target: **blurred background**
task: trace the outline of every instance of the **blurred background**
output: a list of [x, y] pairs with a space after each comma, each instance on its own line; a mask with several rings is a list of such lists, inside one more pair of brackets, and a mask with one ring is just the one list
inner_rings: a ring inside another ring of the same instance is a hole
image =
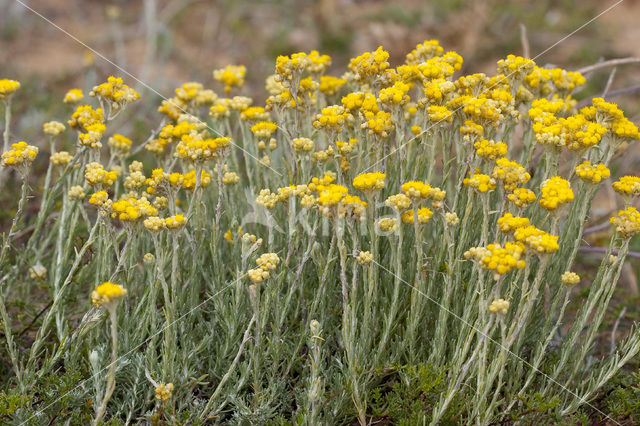
[[[530, 55], [540, 65], [549, 64], [574, 69], [613, 57], [640, 56], [640, 1], [625, 0], [542, 55], [545, 50], [619, 1], [585, 0], [578, 2], [567, 0], [490, 0], [480, 1], [458, 0], [272, 0], [268, 1], [208, 0], [0, 0], [0, 77], [21, 80], [29, 91], [31, 105], [52, 94], [59, 99], [70, 87], [90, 87], [110, 74], [120, 74], [131, 85], [132, 79], [61, 31], [63, 29], [166, 96], [183, 81], [197, 80], [219, 92], [212, 78], [212, 70], [230, 63], [247, 65], [247, 92], [259, 102], [264, 98], [263, 79], [273, 71], [276, 55], [316, 49], [333, 57], [332, 74], [343, 74], [349, 58], [381, 45], [391, 53], [391, 66], [398, 65], [415, 45], [427, 39], [439, 39], [445, 50], [455, 50], [464, 57], [462, 73], [479, 72], [494, 73], [496, 61], [510, 53], [522, 55], [521, 24], [526, 28]], [[640, 65], [629, 65], [618, 69], [613, 89], [637, 82]], [[587, 96], [603, 89], [610, 68], [593, 76], [582, 95]], [[640, 111], [637, 102], [624, 106], [632, 117]], [[39, 17], [25, 5], [44, 16]], [[56, 28], [43, 17], [62, 28]]]

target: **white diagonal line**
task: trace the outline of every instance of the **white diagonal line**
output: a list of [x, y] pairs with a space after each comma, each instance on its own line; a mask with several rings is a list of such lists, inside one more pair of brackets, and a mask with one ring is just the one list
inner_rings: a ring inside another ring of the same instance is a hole
[[519, 360], [538, 373], [545, 377], [554, 384], [558, 385], [562, 389], [573, 396], [578, 398], [592, 409], [619, 425], [621, 424], [609, 416], [557, 381], [552, 378], [512, 351], [490, 336], [486, 334], [481, 330], [468, 322], [461, 317], [444, 306], [436, 300], [409, 283], [389, 269], [372, 259], [372, 262], [385, 271], [389, 273], [406, 285], [425, 297], [430, 301], [469, 327]]
[[[618, 0], [617, 2], [570, 33], [559, 40], [531, 59], [530, 59], [525, 63], [533, 62], [541, 56], [581, 30], [585, 27], [623, 2], [625, 0]], [[379, 164], [384, 160], [402, 148], [427, 132], [446, 119], [444, 118], [430, 125], [430, 126], [391, 151], [362, 172], [367, 172], [373, 169], [373, 167]], [[498, 83], [496, 83], [482, 90], [479, 94], [485, 93], [490, 90], [496, 87]], [[455, 110], [451, 111], [451, 115], [456, 112], [465, 107], [469, 102], [469, 101], [463, 103]], [[508, 77], [519, 71], [525, 65], [523, 65], [505, 77]]]
[[[112, 61], [95, 49], [83, 42], [75, 36], [59, 26], [43, 15], [26, 4], [21, 0], [14, 0], [30, 11], [63, 33], [113, 66], [160, 97], [164, 100], [169, 102], [174, 106], [185, 114], [189, 114], [187, 111], [174, 103], [155, 89], [122, 67]], [[262, 164], [260, 160], [242, 147], [236, 144], [231, 140], [232, 145], [238, 148], [250, 157]], [[225, 136], [208, 125], [207, 123], [203, 122], [209, 130], [220, 137]], [[280, 176], [284, 176], [282, 174], [271, 167], [265, 165], [265, 166]]]

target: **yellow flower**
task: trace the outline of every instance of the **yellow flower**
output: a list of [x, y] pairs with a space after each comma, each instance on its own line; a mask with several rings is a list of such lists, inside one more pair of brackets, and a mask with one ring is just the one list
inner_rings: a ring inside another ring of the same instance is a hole
[[369, 82], [382, 74], [389, 66], [388, 57], [389, 59], [389, 53], [379, 46], [376, 51], [370, 52], [366, 52], [359, 56], [350, 60], [349, 69], [353, 72], [355, 81]]
[[265, 107], [253, 106], [247, 108], [241, 112], [240, 116], [241, 120], [253, 122], [262, 121], [267, 121], [269, 118], [269, 113], [265, 111]]
[[532, 203], [536, 200], [536, 196], [534, 192], [526, 188], [515, 188], [512, 193], [508, 194], [508, 199], [512, 202], [518, 207], [525, 207]]
[[401, 216], [402, 222], [406, 224], [414, 224], [414, 213], [417, 218], [418, 224], [424, 224], [428, 223], [433, 214], [433, 211], [426, 207], [422, 207], [417, 210], [411, 209], [404, 212]]
[[362, 129], [367, 130], [370, 135], [374, 135], [385, 138], [389, 135], [389, 134], [395, 127], [391, 114], [385, 111], [377, 111], [375, 114], [368, 112], [365, 115], [366, 121], [362, 125]]
[[90, 96], [102, 97], [103, 99], [111, 101], [111, 106], [114, 110], [118, 110], [127, 104], [134, 102], [140, 98], [140, 94], [125, 84], [123, 82], [122, 78], [111, 76], [109, 76], [106, 82], [93, 87], [92, 91], [90, 92]]
[[490, 304], [489, 309], [490, 313], [505, 315], [510, 307], [510, 303], [507, 301], [503, 299], [497, 299]]
[[275, 122], [267, 121], [260, 121], [253, 125], [250, 130], [257, 138], [266, 139], [271, 137], [273, 133], [277, 130], [278, 126]]
[[574, 194], [568, 181], [558, 176], [546, 180], [542, 183], [540, 205], [551, 212], [564, 204], [571, 202], [574, 198]]
[[600, 164], [592, 165], [590, 161], [586, 160], [584, 162], [577, 166], [575, 168], [576, 173], [580, 179], [587, 183], [596, 184], [600, 183], [604, 179], [610, 178], [610, 171], [604, 164]]
[[448, 225], [452, 225], [453, 226], [457, 225], [460, 221], [459, 217], [458, 216], [455, 212], [448, 212], [446, 213], [445, 214], [445, 220]]
[[363, 173], [357, 176], [353, 180], [353, 187], [362, 191], [379, 191], [385, 187], [385, 182], [386, 174], [379, 172], [372, 172], [370, 173]]
[[7, 98], [18, 90], [21, 86], [20, 82], [14, 80], [6, 79], [0, 79], [0, 100]]
[[[83, 200], [86, 194], [82, 186], [73, 186], [69, 189], [68, 194], [68, 198], [70, 201], [77, 200]], [[105, 195], [107, 195], [108, 200], [108, 196], [105, 190], [103, 191]]]
[[232, 87], [242, 87], [244, 84], [244, 80], [246, 73], [246, 67], [242, 65], [228, 65], [224, 67], [226, 68], [218, 69], [213, 71], [213, 78], [217, 81], [219, 81], [225, 85], [225, 92], [228, 93], [230, 92]]
[[398, 223], [397, 219], [391, 218], [383, 218], [378, 221], [378, 226], [381, 231], [386, 232], [393, 232], [398, 229]]
[[323, 93], [328, 96], [332, 96], [338, 93], [342, 87], [348, 82], [344, 79], [331, 76], [321, 76], [320, 79], [319, 90]]
[[87, 183], [92, 186], [104, 187], [108, 187], [114, 184], [117, 177], [117, 172], [113, 170], [109, 171], [105, 170], [101, 164], [96, 162], [92, 162], [85, 166], [85, 178]]
[[172, 395], [172, 391], [174, 390], [174, 384], [170, 383], [165, 384], [159, 384], [155, 389], [155, 396], [158, 401], [166, 402], [170, 399]]
[[362, 265], [366, 265], [372, 262], [373, 260], [373, 255], [368, 251], [360, 251], [357, 256], [356, 258], [358, 262]]
[[482, 193], [495, 190], [496, 186], [495, 180], [489, 176], [485, 174], [476, 173], [469, 178], [462, 179], [464, 185], [474, 189], [479, 192]]
[[639, 233], [640, 233], [640, 213], [633, 207], [629, 206], [624, 210], [620, 210], [616, 216], [610, 218], [610, 223], [616, 226], [616, 232], [624, 238], [629, 238]]
[[153, 232], [157, 232], [165, 228], [166, 226], [165, 221], [161, 218], [156, 216], [153, 216], [146, 218], [143, 223], [144, 227], [148, 230]]
[[128, 155], [129, 153], [132, 142], [130, 139], [120, 134], [115, 134], [109, 138], [108, 143], [109, 146], [121, 155]]
[[531, 177], [524, 167], [516, 162], [508, 160], [508, 159], [504, 157], [498, 159], [492, 173], [492, 177], [497, 180], [502, 181], [506, 190], [511, 191], [515, 190], [517, 186], [528, 182]]
[[203, 138], [197, 135], [188, 134], [182, 136], [180, 141], [176, 147], [175, 157], [196, 162], [204, 162], [216, 157], [224, 152], [226, 148], [230, 146], [232, 140], [228, 137], [208, 138]]
[[514, 216], [508, 212], [498, 219], [497, 223], [500, 229], [504, 233], [512, 233], [518, 229], [530, 225], [529, 218]]
[[134, 222], [142, 218], [149, 216], [154, 216], [158, 214], [157, 209], [151, 205], [145, 196], [139, 199], [131, 197], [129, 198], [123, 199], [113, 202], [111, 206], [111, 217], [114, 219], [118, 219], [124, 222]]
[[411, 199], [403, 193], [399, 193], [401, 194], [392, 195], [388, 197], [385, 201], [385, 205], [393, 208], [400, 213], [403, 212], [410, 207], [411, 203]]
[[178, 215], [171, 216], [165, 219], [165, 225], [168, 229], [175, 230], [182, 228], [185, 224], [186, 223], [186, 219], [184, 215], [182, 214], [176, 214]]
[[82, 90], [80, 89], [75, 88], [68, 91], [65, 95], [63, 102], [67, 104], [72, 104], [80, 102], [84, 97]]
[[38, 147], [30, 145], [23, 141], [11, 144], [11, 149], [3, 153], [1, 157], [1, 166], [6, 167], [25, 168], [30, 166], [35, 159], [38, 153]]
[[525, 267], [525, 261], [521, 259], [525, 252], [525, 248], [523, 244], [519, 242], [506, 242], [503, 248], [500, 244], [489, 244], [486, 248], [482, 247], [474, 247], [467, 251], [464, 255], [466, 259], [475, 258], [483, 268], [494, 271], [493, 277], [497, 280], [503, 275], [515, 268], [521, 269]]
[[94, 306], [100, 308], [98, 307], [106, 306], [110, 305], [116, 302], [122, 298], [127, 295], [127, 290], [118, 284], [110, 282], [102, 282], [91, 294], [91, 299]]
[[640, 196], [640, 177], [627, 175], [622, 177], [617, 181], [613, 182], [612, 186], [615, 191], [624, 196], [631, 197], [636, 197]]
[[68, 164], [69, 164], [73, 157], [68, 152], [64, 151], [60, 151], [55, 153], [50, 156], [50, 162], [55, 166], [64, 166]]
[[503, 142], [495, 142], [492, 140], [481, 139], [483, 140], [476, 141], [473, 146], [477, 155], [485, 160], [494, 161], [496, 158], [505, 156], [507, 152], [507, 145]]
[[561, 276], [561, 280], [562, 284], [569, 286], [571, 286], [579, 283], [580, 279], [579, 275], [573, 272], [567, 271], [568, 272], [564, 272]]
[[328, 131], [333, 131], [339, 133], [342, 131], [347, 119], [347, 114], [344, 107], [337, 105], [322, 108], [321, 113], [316, 116], [316, 120], [313, 122], [313, 126], [318, 129], [325, 129]]
[[50, 121], [43, 124], [43, 132], [48, 135], [52, 136], [56, 136], [63, 132], [65, 130], [65, 126], [61, 123], [56, 121]]
[[424, 61], [434, 57], [439, 56], [443, 53], [443, 48], [439, 44], [439, 40], [427, 40], [417, 45], [416, 48], [406, 55], [406, 64], [418, 64], [424, 62]]
[[559, 249], [558, 240], [558, 236], [549, 234], [544, 231], [539, 229], [532, 225], [517, 228], [514, 233], [514, 237], [516, 240], [525, 244], [539, 254], [552, 253]]

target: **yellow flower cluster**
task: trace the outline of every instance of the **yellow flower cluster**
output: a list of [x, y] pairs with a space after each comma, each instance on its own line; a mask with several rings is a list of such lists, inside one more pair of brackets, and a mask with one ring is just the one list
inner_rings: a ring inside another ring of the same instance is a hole
[[559, 237], [545, 232], [532, 225], [522, 227], [517, 228], [514, 233], [514, 237], [516, 240], [525, 244], [539, 254], [552, 253], [558, 250], [559, 246], [557, 242], [558, 238]]
[[388, 136], [390, 132], [394, 129], [395, 125], [392, 119], [391, 113], [384, 111], [378, 111], [374, 114], [369, 112], [365, 115], [366, 119], [366, 122], [362, 124], [362, 128], [368, 130], [369, 135], [375, 135], [383, 138]]
[[233, 87], [242, 87], [244, 84], [246, 72], [246, 67], [243, 65], [228, 65], [223, 68], [215, 70], [213, 72], [213, 78], [217, 81], [222, 82], [225, 86], [225, 92], [229, 93]]
[[[92, 194], [89, 200], [89, 204], [99, 207], [103, 207], [106, 208], [110, 207], [110, 202], [108, 194], [105, 190], [101, 190], [96, 192]], [[84, 198], [84, 191], [81, 186], [72, 187], [72, 188], [69, 192], [70, 198], [72, 195], [72, 189], [74, 193], [72, 198]], [[82, 197], [79, 197], [80, 194], [82, 194]]]
[[182, 214], [178, 214], [169, 217], [164, 220], [165, 224], [165, 225], [168, 229], [175, 230], [182, 228], [186, 223], [186, 219], [184, 215]]
[[427, 109], [427, 115], [429, 119], [434, 125], [443, 122], [447, 123], [453, 121], [453, 113], [447, 107], [438, 105], [430, 105]]
[[449, 212], [445, 213], [445, 222], [449, 225], [454, 226], [458, 224], [459, 224], [460, 220], [458, 216], [455, 212]]
[[629, 238], [640, 233], [640, 212], [638, 212], [636, 208], [629, 206], [624, 210], [620, 210], [616, 216], [610, 218], [610, 223], [616, 227], [616, 232], [624, 238]]
[[446, 191], [440, 189], [420, 181], [411, 181], [404, 183], [401, 187], [401, 192], [406, 195], [413, 200], [424, 199], [431, 199], [432, 201], [439, 202], [443, 201], [446, 195]]
[[25, 168], [30, 166], [35, 159], [38, 153], [38, 147], [27, 144], [27, 142], [22, 141], [11, 145], [11, 149], [3, 153], [1, 157], [1, 165], [4, 167], [8, 167]]
[[171, 397], [174, 389], [174, 384], [170, 383], [165, 384], [159, 384], [155, 389], [155, 396], [158, 401], [164, 402], [168, 401]]
[[389, 66], [388, 57], [389, 59], [389, 53], [380, 46], [373, 52], [366, 52], [359, 56], [350, 60], [349, 67], [354, 76], [354, 80], [358, 82], [370, 82], [383, 74], [384, 72]]
[[500, 229], [504, 233], [512, 233], [519, 228], [525, 227], [530, 225], [529, 218], [514, 216], [508, 212], [498, 219], [497, 223]]
[[418, 64], [433, 57], [440, 56], [443, 52], [443, 48], [439, 44], [439, 40], [427, 40], [422, 43], [417, 45], [416, 48], [406, 55], [406, 64]]
[[367, 251], [360, 251], [357, 256], [356, 258], [359, 263], [363, 265], [367, 265], [373, 261], [373, 256], [371, 252]]
[[264, 107], [256, 106], [252, 106], [243, 110], [240, 115], [241, 120], [253, 122], [262, 121], [267, 121], [269, 118], [269, 114]]
[[402, 222], [406, 224], [414, 224], [414, 214], [417, 219], [418, 224], [424, 224], [428, 223], [431, 218], [433, 214], [433, 211], [426, 207], [422, 207], [416, 210], [411, 209], [404, 212], [401, 216]]
[[481, 139], [483, 140], [476, 141], [473, 146], [477, 155], [482, 158], [486, 160], [493, 161], [497, 158], [506, 156], [507, 150], [507, 145], [503, 142], [495, 142], [492, 140]]
[[397, 105], [405, 105], [410, 99], [407, 94], [411, 87], [407, 84], [401, 81], [396, 81], [393, 86], [381, 89], [378, 95], [379, 102], [383, 104], [392, 106]]
[[536, 200], [536, 196], [534, 192], [526, 188], [514, 188], [513, 192], [509, 193], [507, 197], [508, 197], [509, 201], [513, 202], [517, 207], [525, 207], [532, 203]]
[[276, 131], [278, 127], [275, 122], [267, 121], [260, 121], [253, 125], [250, 130], [258, 138], [265, 139], [270, 138], [272, 134]]
[[516, 189], [517, 186], [524, 184], [530, 180], [531, 176], [525, 169], [523, 166], [514, 161], [510, 161], [505, 156], [496, 160], [496, 165], [493, 170], [492, 175], [493, 178], [502, 182], [506, 191], [510, 192]]
[[83, 100], [84, 99], [84, 95], [81, 89], [73, 88], [75, 89], [70, 89], [65, 95], [63, 102], [67, 104], [74, 104], [79, 102]]
[[224, 151], [231, 143], [230, 137], [206, 138], [202, 138], [197, 135], [193, 136], [189, 134], [183, 136], [176, 147], [175, 157], [196, 162], [205, 162], [222, 154]]
[[314, 147], [314, 143], [311, 139], [307, 138], [296, 138], [292, 141], [294, 149], [297, 152], [308, 152], [312, 151]]
[[322, 108], [321, 113], [316, 116], [316, 120], [313, 122], [313, 126], [317, 129], [324, 129], [338, 133], [342, 132], [344, 124], [346, 123], [347, 115], [345, 108], [339, 105], [327, 106], [329, 107]]
[[55, 166], [64, 166], [68, 164], [69, 164], [73, 157], [66, 151], [60, 151], [55, 153], [50, 156], [50, 162]]
[[[590, 161], [586, 160], [579, 165], [575, 167], [575, 171], [578, 177], [587, 183], [596, 184], [600, 183], [604, 179], [610, 178], [610, 170], [603, 164], [598, 164], [592, 165]], [[640, 184], [639, 187], [640, 190]]]
[[63, 132], [65, 130], [65, 126], [61, 123], [56, 121], [51, 121], [43, 124], [43, 132], [48, 135], [52, 136], [56, 136]]
[[288, 56], [281, 55], [276, 58], [276, 81], [280, 83], [285, 87], [289, 88], [292, 84], [295, 86], [304, 71], [311, 67], [312, 61], [306, 53], [302, 52], [298, 52]]
[[109, 76], [106, 82], [94, 87], [90, 93], [90, 96], [96, 96], [112, 102], [111, 107], [116, 110], [139, 99], [140, 97], [139, 93], [132, 88], [123, 83], [123, 79], [119, 77]]
[[540, 205], [547, 210], [552, 211], [565, 204], [571, 202], [574, 198], [574, 194], [568, 181], [558, 176], [556, 176], [546, 180], [542, 183]]
[[85, 177], [87, 184], [93, 186], [97, 186], [108, 187], [114, 184], [117, 178], [117, 172], [114, 170], [109, 171], [105, 170], [101, 164], [97, 162], [91, 162], [85, 166]]
[[346, 84], [347, 80], [341, 78], [330, 76], [320, 76], [319, 90], [327, 96], [332, 96], [337, 94], [344, 85]]
[[507, 77], [511, 82], [521, 82], [527, 74], [529, 74], [534, 68], [535, 64], [533, 60], [511, 54], [504, 59], [499, 60], [497, 63], [497, 72]]
[[379, 172], [372, 172], [368, 173], [363, 173], [357, 176], [353, 180], [353, 184], [354, 188], [358, 189], [365, 192], [372, 191], [379, 191], [385, 187], [385, 182], [386, 174]]
[[155, 216], [158, 212], [156, 208], [151, 205], [145, 197], [138, 199], [132, 197], [113, 202], [111, 206], [111, 215], [112, 219], [117, 219], [124, 222], [133, 222], [148, 216]]
[[104, 306], [108, 306], [118, 301], [122, 298], [127, 295], [127, 290], [118, 284], [106, 281], [97, 286], [95, 290], [91, 294], [91, 300], [94, 306], [98, 308]]
[[260, 283], [269, 277], [271, 271], [275, 270], [280, 261], [279, 256], [275, 253], [265, 253], [256, 259], [256, 263], [258, 268], [247, 271], [250, 280], [254, 283]]
[[489, 244], [486, 248], [482, 247], [474, 247], [464, 253], [466, 259], [475, 258], [483, 268], [494, 271], [494, 279], [498, 280], [500, 276], [505, 274], [516, 268], [521, 269], [525, 267], [525, 261], [521, 259], [525, 252], [525, 248], [523, 244], [519, 242], [506, 242], [503, 248], [500, 244]]
[[367, 92], [366, 93], [360, 92], [352, 92], [341, 98], [341, 102], [345, 109], [352, 113], [359, 110], [364, 113], [368, 112], [375, 113], [379, 111], [379, 107], [377, 103], [377, 99], [374, 94]]
[[[191, 170], [183, 175], [183, 179], [182, 186], [183, 188], [192, 192], [195, 191], [196, 179], [196, 174], [195, 170]], [[204, 188], [208, 187], [211, 181], [211, 175], [203, 169], [200, 174], [200, 187]]]
[[7, 79], [0, 79], [0, 100], [4, 100], [14, 93], [19, 89], [21, 85], [18, 81]]
[[627, 175], [622, 177], [618, 181], [613, 182], [612, 186], [615, 191], [624, 196], [629, 197], [636, 197], [640, 196], [640, 177]]
[[506, 300], [501, 298], [492, 302], [489, 306], [489, 310], [491, 313], [496, 314], [506, 315], [510, 306], [510, 302]]
[[398, 228], [398, 223], [397, 219], [393, 218], [383, 218], [378, 221], [378, 228], [383, 232], [390, 232], [388, 233], [395, 232]]
[[114, 134], [108, 141], [108, 145], [116, 152], [120, 154], [125, 156], [129, 154], [130, 149], [132, 142], [130, 139], [120, 134]]
[[411, 203], [411, 199], [403, 193], [399, 193], [401, 194], [392, 195], [388, 197], [385, 201], [385, 205], [392, 208], [401, 213], [410, 207]]
[[463, 178], [463, 184], [468, 187], [472, 188], [481, 193], [495, 190], [496, 186], [495, 179], [491, 178], [490, 176], [485, 174], [475, 173], [469, 178]]
[[[68, 192], [68, 198], [70, 201], [77, 200], [83, 200], [86, 195], [83, 187], [81, 186], [76, 185], [71, 187]], [[104, 191], [104, 192], [106, 196], [106, 191]]]
[[574, 272], [566, 271], [568, 272], [564, 272], [561, 276], [561, 280], [562, 284], [569, 286], [575, 285], [579, 283], [580, 279], [580, 276]]

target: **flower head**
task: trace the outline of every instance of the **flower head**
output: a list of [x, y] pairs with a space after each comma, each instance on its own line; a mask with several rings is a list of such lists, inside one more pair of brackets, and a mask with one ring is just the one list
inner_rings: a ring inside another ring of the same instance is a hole
[[108, 306], [112, 305], [118, 301], [122, 298], [127, 295], [127, 290], [118, 284], [110, 282], [102, 282], [91, 294], [91, 298], [93, 305], [97, 307]]

